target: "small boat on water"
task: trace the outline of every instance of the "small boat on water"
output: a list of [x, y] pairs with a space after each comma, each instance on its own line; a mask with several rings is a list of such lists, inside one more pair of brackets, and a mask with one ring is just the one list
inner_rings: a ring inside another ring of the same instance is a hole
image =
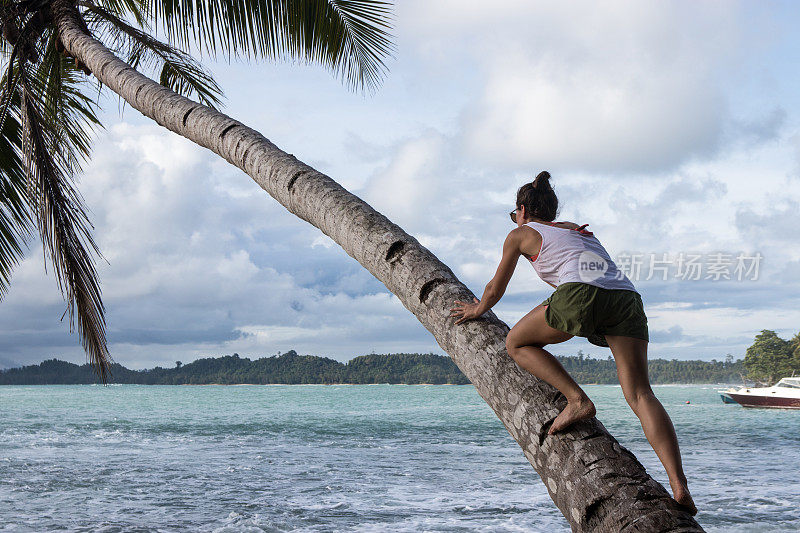
[[782, 379], [774, 385], [769, 387], [751, 387], [731, 388], [719, 391], [724, 403], [737, 403], [745, 407], [800, 409], [800, 377], [788, 377]]
[[[737, 404], [737, 402], [731, 398], [728, 394], [727, 390], [726, 390], [724, 391], [718, 391], [721, 397], [723, 403], [728, 404]], [[733, 389], [728, 389], [728, 390], [732, 390]]]

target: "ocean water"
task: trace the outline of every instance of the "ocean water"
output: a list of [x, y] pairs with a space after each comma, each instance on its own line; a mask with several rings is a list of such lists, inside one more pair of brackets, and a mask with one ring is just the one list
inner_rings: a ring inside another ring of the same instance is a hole
[[[0, 386], [0, 531], [197, 531], [220, 532], [303, 531], [570, 531], [538, 477], [506, 430], [471, 385], [135, 386]], [[800, 411], [754, 410], [722, 404], [713, 386], [660, 386], [654, 388], [675, 422], [691, 489], [699, 507], [698, 521], [710, 532], [772, 532], [800, 530]], [[587, 386], [605, 426], [644, 463], [651, 475], [666, 484], [666, 476], [617, 386]]]

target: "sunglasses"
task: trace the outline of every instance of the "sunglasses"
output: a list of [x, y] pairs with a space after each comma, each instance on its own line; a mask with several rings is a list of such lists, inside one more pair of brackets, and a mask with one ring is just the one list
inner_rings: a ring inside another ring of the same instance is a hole
[[517, 222], [516, 216], [519, 209], [518, 207], [517, 209], [516, 209], [510, 213], [510, 217], [512, 221], [516, 224]]

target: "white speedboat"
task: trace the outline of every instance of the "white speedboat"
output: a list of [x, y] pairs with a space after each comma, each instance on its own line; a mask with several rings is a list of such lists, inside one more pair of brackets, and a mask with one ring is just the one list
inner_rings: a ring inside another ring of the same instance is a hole
[[734, 388], [718, 391], [724, 403], [730, 403], [729, 399], [745, 407], [777, 408], [788, 409], [800, 409], [800, 377], [789, 377], [782, 379], [774, 385], [769, 387], [743, 387], [738, 389]]

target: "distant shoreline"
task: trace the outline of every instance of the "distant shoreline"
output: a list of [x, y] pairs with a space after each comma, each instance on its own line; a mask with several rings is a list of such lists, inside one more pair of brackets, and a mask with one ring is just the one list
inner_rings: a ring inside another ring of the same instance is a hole
[[[110, 384], [170, 385], [295, 385], [300, 384], [333, 385], [396, 384], [407, 385], [461, 385], [471, 383], [450, 357], [429, 353], [372, 354], [356, 357], [344, 363], [330, 358], [310, 355], [299, 355], [294, 350], [284, 354], [252, 360], [236, 354], [211, 358], [201, 358], [185, 365], [178, 360], [172, 368], [157, 367], [141, 370], [131, 370], [115, 362], [110, 369]], [[742, 361], [697, 361], [653, 359], [647, 361], [651, 384], [702, 384], [706, 385], [740, 383], [744, 369]], [[95, 370], [87, 364], [79, 365], [55, 359], [51, 359], [36, 365], [0, 370], [0, 385], [98, 384], [99, 380]], [[618, 385], [616, 362], [610, 356], [605, 359], [585, 357], [580, 353], [576, 356], [558, 356], [559, 361], [579, 384]]]
[[383, 383], [181, 383], [175, 384], [153, 383], [116, 383], [112, 382], [105, 385], [98, 383], [40, 383], [16, 384], [0, 383], [0, 387], [7, 386], [118, 386], [126, 385], [143, 386], [195, 386], [199, 387], [212, 386], [223, 386], [227, 387], [248, 386], [339, 386], [343, 385], [352, 386], [373, 386], [377, 385], [410, 386], [460, 386], [473, 385], [470, 383], [391, 383], [387, 382]]
[[341, 383], [335, 382], [333, 383], [267, 383], [263, 384], [257, 383], [233, 383], [229, 384], [223, 383], [211, 383], [195, 384], [187, 383], [177, 384], [177, 386], [272, 386], [276, 385], [283, 386], [289, 385], [296, 386], [324, 386], [347, 385], [400, 385], [409, 386], [432, 385], [458, 386], [469, 385], [472, 383], [461, 384], [449, 383], [391, 383], [387, 382], [383, 383]]
[[[261, 387], [270, 386], [371, 386], [381, 385], [402, 386], [465, 386], [472, 385], [472, 383], [391, 383], [387, 382], [381, 383], [182, 383], [178, 384], [148, 383], [112, 383], [105, 385], [98, 383], [58, 383], [36, 384], [14, 384], [0, 383], [0, 387], [25, 386], [120, 386], [124, 385], [141, 386], [191, 386], [195, 387], [218, 386], [230, 387], [245, 386], [257, 386]], [[722, 387], [736, 385], [741, 385], [741, 383], [727, 382], [676, 382], [674, 383], [655, 383], [650, 385], [657, 387], [682, 386], [688, 385], [701, 386], [715, 386]], [[619, 383], [589, 383], [581, 382], [580, 386], [599, 386], [620, 387]]]

